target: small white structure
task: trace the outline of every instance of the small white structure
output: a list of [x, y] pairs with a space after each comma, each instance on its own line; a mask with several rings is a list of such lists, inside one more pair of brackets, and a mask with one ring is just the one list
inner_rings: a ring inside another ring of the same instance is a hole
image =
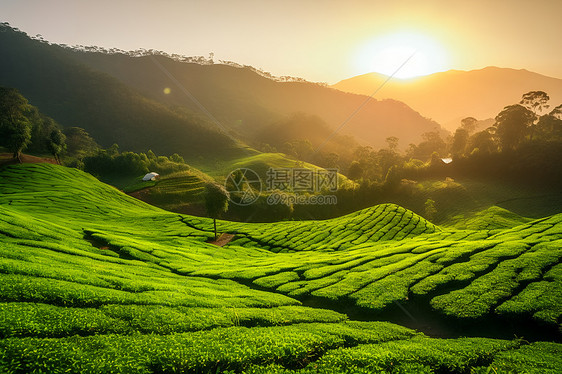
[[142, 180], [145, 181], [153, 181], [159, 178], [160, 177], [158, 173], [153, 172], [149, 172], [144, 176]]
[[452, 162], [453, 161], [451, 157], [446, 157], [448, 158], [443, 158], [440, 160], [446, 164], [448, 164]]

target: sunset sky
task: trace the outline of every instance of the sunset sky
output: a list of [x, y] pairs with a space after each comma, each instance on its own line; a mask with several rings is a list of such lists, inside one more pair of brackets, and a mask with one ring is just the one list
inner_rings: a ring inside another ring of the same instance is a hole
[[223, 59], [254, 66], [277, 75], [293, 75], [316, 81], [331, 83], [356, 75], [374, 71], [390, 74], [411, 57], [397, 75], [401, 77], [427, 74], [451, 69], [470, 70], [492, 65], [533, 71], [562, 79], [562, 21], [562, 1], [544, 0], [480, 1], [314, 1], [309, 0], [259, 1], [184, 1], [106, 0], [92, 1], [0, 0], [0, 19], [32, 35], [41, 34], [46, 40], [73, 45], [92, 45], [129, 50], [141, 48], [154, 49], [191, 56], [215, 54], [215, 60]]

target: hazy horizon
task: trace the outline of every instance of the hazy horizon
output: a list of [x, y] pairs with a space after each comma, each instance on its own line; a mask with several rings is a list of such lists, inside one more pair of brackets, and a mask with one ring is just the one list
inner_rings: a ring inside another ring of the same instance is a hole
[[562, 51], [553, 48], [562, 29], [556, 18], [562, 9], [562, 3], [539, 1], [531, 8], [523, 1], [510, 2], [509, 7], [481, 1], [464, 4], [452, 4], [442, 1], [417, 2], [407, 1], [398, 5], [364, 1], [311, 3], [284, 2], [278, 3], [216, 1], [201, 3], [169, 1], [156, 5], [149, 1], [122, 2], [70, 3], [59, 1], [5, 1], [0, 1], [2, 20], [32, 36], [40, 34], [49, 42], [73, 45], [90, 45], [127, 50], [145, 48], [191, 56], [215, 54], [215, 61], [228, 60], [262, 69], [277, 76], [290, 75], [332, 84], [344, 79], [371, 72], [390, 75], [407, 59], [413, 55], [395, 77], [404, 78], [451, 70], [475, 70], [490, 66], [527, 70], [551, 77], [562, 78]]

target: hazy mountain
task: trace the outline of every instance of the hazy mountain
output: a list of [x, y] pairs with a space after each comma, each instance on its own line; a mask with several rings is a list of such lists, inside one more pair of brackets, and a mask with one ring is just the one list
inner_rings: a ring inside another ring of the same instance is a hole
[[[457, 128], [461, 119], [470, 116], [480, 119], [494, 118], [505, 106], [516, 103], [521, 99], [522, 94], [534, 90], [546, 91], [551, 97], [551, 106], [562, 104], [562, 79], [553, 78], [528, 71], [494, 67], [488, 67], [480, 70], [464, 71], [452, 70], [407, 80], [392, 79], [376, 95], [380, 98], [390, 98], [402, 101], [425, 116], [432, 118], [450, 130]], [[343, 91], [364, 94], [371, 94], [388, 77], [375, 73], [370, 73], [343, 80], [332, 86]]]
[[[193, 110], [201, 110], [187, 95], [192, 95], [224, 126], [241, 135], [249, 138], [271, 125], [300, 112], [319, 117], [328, 124], [327, 129], [332, 130], [341, 125], [365, 101], [366, 97], [342, 92], [317, 84], [305, 82], [278, 82], [260, 75], [248, 67], [240, 67], [221, 64], [200, 64], [183, 62], [160, 56], [131, 57], [127, 55], [84, 52], [74, 52], [74, 58], [93, 69], [105, 72], [154, 100], [167, 104], [187, 107]], [[401, 102], [393, 100], [381, 100], [372, 99], [342, 129], [341, 133], [351, 135], [363, 143], [377, 147], [385, 145], [385, 138], [396, 135], [400, 140], [401, 146], [406, 147], [409, 143], [421, 141], [421, 134], [439, 128], [438, 124], [425, 118]], [[322, 139], [330, 135], [329, 131], [318, 136]], [[178, 81], [173, 82], [162, 68]], [[164, 88], [170, 88], [170, 94], [164, 94]]]

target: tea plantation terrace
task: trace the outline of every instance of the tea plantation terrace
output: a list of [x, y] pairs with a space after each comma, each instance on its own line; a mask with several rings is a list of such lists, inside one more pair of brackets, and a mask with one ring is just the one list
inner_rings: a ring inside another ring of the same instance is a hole
[[[562, 367], [562, 346], [560, 340], [562, 305], [562, 215], [549, 216], [513, 227], [485, 225], [483, 230], [460, 230], [436, 226], [408, 210], [392, 204], [380, 205], [332, 220], [254, 224], [219, 221], [219, 231], [236, 234], [234, 241], [220, 248], [206, 242], [213, 237], [212, 220], [168, 212], [138, 201], [78, 170], [44, 164], [24, 164], [0, 169], [0, 372], [13, 373], [111, 372], [236, 373], [480, 373], [493, 372], [558, 373]], [[445, 328], [439, 339], [384, 320], [406, 313]], [[346, 308], [369, 321], [349, 320]]]

